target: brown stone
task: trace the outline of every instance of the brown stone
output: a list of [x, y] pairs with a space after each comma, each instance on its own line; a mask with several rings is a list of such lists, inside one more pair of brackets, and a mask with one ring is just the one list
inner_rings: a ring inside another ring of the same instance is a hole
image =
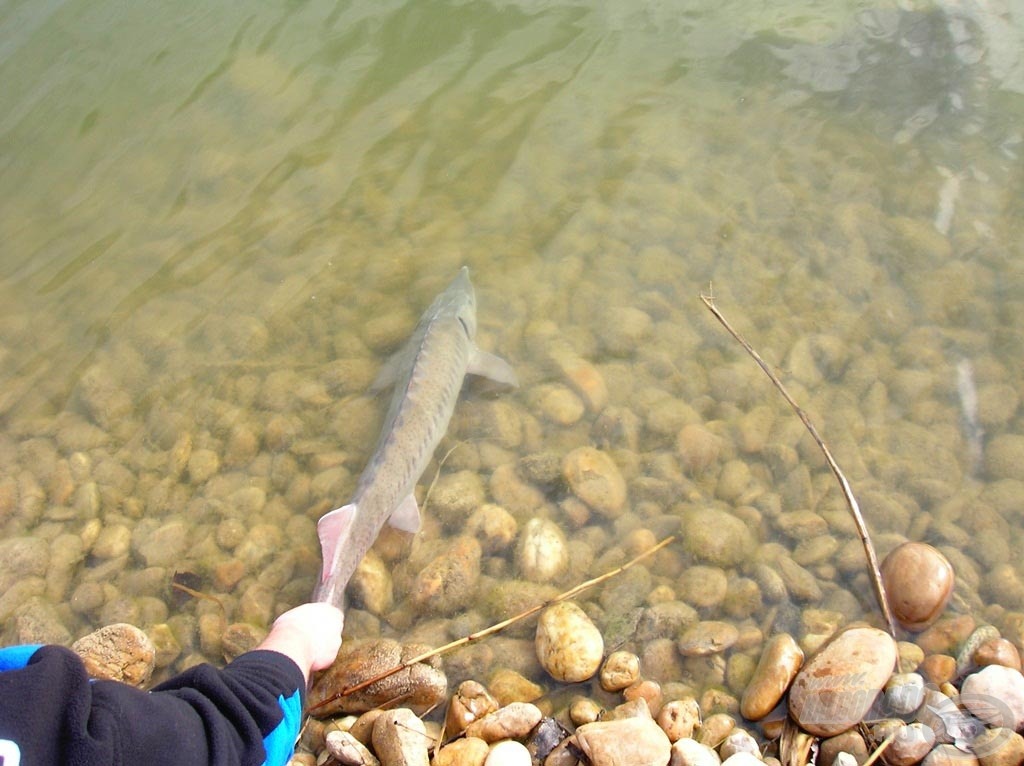
[[978, 647], [972, 658], [975, 664], [980, 666], [995, 665], [1002, 665], [1019, 671], [1022, 669], [1020, 653], [1012, 642], [1002, 638], [996, 638], [985, 642]]
[[767, 716], [781, 700], [803, 663], [804, 654], [795, 640], [788, 634], [783, 633], [775, 636], [769, 641], [751, 678], [741, 699], [740, 711], [744, 717], [750, 720], [759, 720]]
[[914, 631], [921, 631], [936, 621], [942, 613], [953, 591], [955, 580], [952, 566], [943, 554], [927, 543], [907, 542], [894, 549], [883, 561], [880, 570], [893, 614], [904, 628]]
[[951, 681], [956, 676], [956, 661], [954, 657], [944, 654], [932, 654], [925, 657], [918, 668], [918, 672], [929, 682], [938, 685]]

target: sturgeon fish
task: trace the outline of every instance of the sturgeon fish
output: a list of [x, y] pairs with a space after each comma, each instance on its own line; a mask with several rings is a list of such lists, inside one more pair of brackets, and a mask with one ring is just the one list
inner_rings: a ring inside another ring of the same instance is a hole
[[317, 525], [323, 560], [321, 577], [312, 599], [345, 608], [345, 588], [358, 565], [373, 544], [386, 521], [403, 531], [416, 532], [420, 526], [420, 513], [413, 491], [448, 426], [466, 373], [473, 373], [513, 386], [517, 385], [515, 373], [505, 361], [475, 346], [476, 318], [475, 294], [469, 278], [468, 268], [464, 266], [449, 286], [429, 305], [406, 345], [383, 366], [372, 388], [379, 390], [393, 384], [394, 390], [378, 443], [359, 480], [351, 502], [322, 516]]

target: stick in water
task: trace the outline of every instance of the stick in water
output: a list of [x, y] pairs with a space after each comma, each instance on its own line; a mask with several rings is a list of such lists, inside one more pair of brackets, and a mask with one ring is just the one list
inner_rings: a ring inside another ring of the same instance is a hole
[[545, 602], [489, 627], [458, 639], [443, 646], [420, 654], [396, 666], [365, 680], [346, 688], [329, 698], [310, 708], [311, 712], [336, 700], [366, 688], [389, 676], [407, 669], [418, 663], [481, 639], [498, 632], [541, 611], [551, 605], [574, 597], [593, 586], [600, 584], [624, 572], [636, 564], [675, 541], [675, 536], [669, 536], [626, 563], [597, 577], [579, 584]]
[[791, 396], [778, 378], [756, 351], [752, 347], [730, 324], [716, 307], [713, 294], [701, 294], [701, 300], [723, 326], [748, 353], [762, 369], [797, 414], [823, 453], [832, 471], [839, 483], [858, 530], [867, 559], [876, 597], [891, 635], [896, 639], [896, 628], [879, 570], [876, 554], [858, 504], [847, 480], [821, 437], [807, 415]]

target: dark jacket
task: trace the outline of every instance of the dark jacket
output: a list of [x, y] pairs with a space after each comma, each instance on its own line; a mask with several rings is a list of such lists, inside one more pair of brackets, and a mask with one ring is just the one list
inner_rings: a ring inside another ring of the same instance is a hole
[[70, 765], [77, 766], [179, 766], [283, 766], [290, 758], [301, 722], [305, 693], [303, 675], [293, 660], [273, 651], [258, 650], [246, 653], [220, 670], [205, 664], [191, 668], [147, 692], [113, 681], [90, 680], [78, 655], [60, 646], [0, 648], [0, 764], [28, 766]]

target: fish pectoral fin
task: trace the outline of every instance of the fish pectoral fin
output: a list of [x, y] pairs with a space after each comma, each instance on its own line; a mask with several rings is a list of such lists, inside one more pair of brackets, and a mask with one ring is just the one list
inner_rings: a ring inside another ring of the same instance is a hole
[[407, 344], [386, 359], [381, 366], [369, 390], [375, 393], [387, 389], [394, 385], [403, 370], [408, 366], [410, 353]]
[[337, 548], [339, 541], [348, 534], [348, 530], [352, 525], [357, 509], [354, 504], [347, 504], [322, 516], [317, 523], [317, 530], [322, 552], [322, 581], [326, 581], [334, 567]]
[[421, 519], [418, 505], [415, 499], [414, 495], [410, 494], [403, 499], [392, 513], [388, 520], [389, 525], [399, 530], [411, 533], [415, 533], [419, 531], [421, 526]]
[[481, 350], [474, 346], [471, 351], [467, 367], [467, 371], [472, 374], [485, 377], [500, 383], [514, 387], [518, 387], [518, 379], [513, 369], [506, 361], [495, 355]]

